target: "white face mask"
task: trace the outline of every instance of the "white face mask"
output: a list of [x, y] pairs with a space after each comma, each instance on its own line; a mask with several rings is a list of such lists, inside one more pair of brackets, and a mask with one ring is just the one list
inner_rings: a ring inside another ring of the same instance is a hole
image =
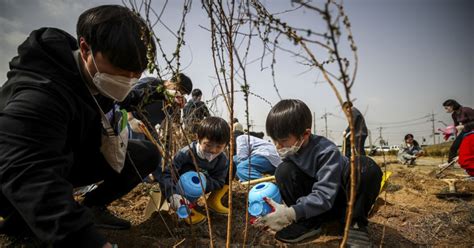
[[301, 147], [302, 144], [304, 140], [302, 138], [301, 142], [297, 141], [296, 141], [294, 145], [290, 147], [284, 147], [277, 150], [278, 153], [281, 158], [283, 159], [289, 156], [296, 154]]
[[94, 84], [100, 93], [105, 96], [119, 102], [123, 101], [130, 92], [133, 86], [138, 82], [138, 78], [130, 78], [118, 75], [113, 75], [99, 72], [99, 70], [95, 61], [92, 50], [91, 49], [92, 56], [92, 60], [97, 71], [93, 77], [86, 65], [85, 67], [86, 69], [92, 79]]
[[208, 160], [210, 162], [216, 158], [216, 157], [220, 155], [220, 153], [214, 154], [207, 152], [203, 151], [201, 146], [200, 146], [199, 142], [197, 142], [196, 147], [197, 155], [202, 159]]

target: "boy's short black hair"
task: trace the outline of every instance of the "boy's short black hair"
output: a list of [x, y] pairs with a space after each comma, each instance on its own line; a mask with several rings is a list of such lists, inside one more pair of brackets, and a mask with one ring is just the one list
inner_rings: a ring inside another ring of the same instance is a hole
[[205, 138], [209, 139], [211, 142], [215, 142], [219, 144], [227, 144], [230, 140], [230, 127], [227, 122], [223, 119], [219, 117], [208, 117], [202, 120], [197, 130], [198, 141]]
[[[76, 28], [78, 41], [82, 36], [94, 53], [101, 52], [110, 62], [113, 65], [124, 70], [135, 72], [142, 72], [147, 68], [148, 59], [155, 60], [155, 45], [148, 28], [145, 22], [138, 14], [123, 6], [117, 5], [102, 5], [85, 11], [79, 17]], [[150, 51], [149, 57], [147, 60], [147, 51]]]
[[193, 84], [190, 78], [184, 74], [182, 73], [176, 73], [170, 80], [170, 81], [176, 83], [178, 86], [180, 91], [184, 93], [189, 95], [191, 92], [193, 88]]
[[266, 122], [266, 131], [269, 136], [274, 140], [286, 138], [292, 135], [299, 137], [303, 134], [306, 130], [311, 128], [312, 120], [312, 115], [310, 110], [306, 104], [300, 100], [294, 99], [286, 99], [279, 102], [271, 109], [267, 117]]
[[462, 107], [461, 106], [457, 101], [452, 99], [447, 99], [449, 100], [446, 100], [443, 104], [444, 107], [451, 106], [449, 107], [453, 107], [453, 110], [458, 110]]
[[191, 94], [193, 98], [194, 97], [197, 97], [202, 96], [202, 91], [200, 89], [196, 88], [194, 89], [193, 89]]

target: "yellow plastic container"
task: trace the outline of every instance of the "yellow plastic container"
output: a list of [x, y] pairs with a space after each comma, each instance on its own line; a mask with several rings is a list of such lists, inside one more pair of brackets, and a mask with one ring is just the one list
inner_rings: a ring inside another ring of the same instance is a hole
[[381, 182], [380, 192], [382, 192], [384, 188], [385, 183], [390, 176], [391, 176], [392, 172], [390, 171], [384, 171], [383, 174]]

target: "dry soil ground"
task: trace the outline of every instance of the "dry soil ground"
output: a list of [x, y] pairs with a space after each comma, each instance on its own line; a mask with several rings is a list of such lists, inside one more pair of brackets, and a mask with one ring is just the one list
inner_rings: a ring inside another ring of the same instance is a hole
[[[433, 194], [447, 191], [447, 184], [434, 176], [438, 169], [437, 165], [443, 162], [441, 158], [420, 158], [417, 166], [410, 168], [397, 163], [394, 157], [374, 157], [384, 170], [393, 172], [386, 185], [385, 189], [380, 195], [370, 219], [369, 231], [373, 243], [378, 246], [389, 247], [414, 247], [425, 246], [448, 247], [474, 247], [474, 203], [471, 198], [461, 199], [457, 198], [439, 199]], [[210, 245], [208, 227], [207, 223], [191, 227], [177, 220], [175, 216], [164, 212], [154, 214], [148, 219], [144, 219], [144, 211], [150, 199], [148, 193], [151, 185], [143, 184], [123, 198], [113, 203], [109, 209], [118, 215], [131, 221], [134, 225], [130, 230], [122, 231], [102, 231], [112, 243], [117, 243], [119, 247], [172, 247], [176, 245], [180, 247], [206, 247]], [[235, 185], [233, 199], [234, 216], [232, 230], [232, 247], [242, 247], [246, 232], [247, 243], [254, 247], [337, 247], [341, 239], [337, 231], [339, 227], [335, 224], [330, 224], [324, 228], [324, 233], [319, 238], [296, 245], [286, 245], [275, 240], [272, 234], [249, 225], [245, 233], [245, 188], [239, 185]], [[215, 247], [225, 247], [227, 217], [211, 214], [212, 230]], [[16, 240], [0, 235], [0, 247], [35, 247], [26, 240]], [[474, 193], [474, 181], [459, 181], [456, 185], [458, 192], [465, 192]], [[462, 178], [463, 170], [458, 168], [454, 168], [446, 171], [443, 178]]]

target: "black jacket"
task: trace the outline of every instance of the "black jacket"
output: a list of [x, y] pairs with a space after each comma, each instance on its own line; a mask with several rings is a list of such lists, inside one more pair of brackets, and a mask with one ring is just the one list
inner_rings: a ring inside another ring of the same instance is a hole
[[[368, 134], [368, 130], [366, 125], [365, 120], [362, 114], [357, 108], [353, 107], [352, 108], [352, 116], [354, 125], [355, 135], [358, 136], [367, 136]], [[346, 133], [350, 133], [350, 129], [349, 125], [346, 129]]]
[[205, 118], [210, 116], [209, 110], [208, 109], [204, 102], [200, 101], [195, 101], [194, 99], [190, 99], [186, 104], [184, 108], [183, 109], [183, 117], [185, 121], [186, 122], [190, 122], [203, 120]]
[[[78, 48], [77, 41], [64, 31], [52, 28], [43, 28], [32, 32], [25, 42], [18, 47], [18, 54], [10, 63], [10, 70], [7, 75], [8, 79], [0, 91], [0, 215], [7, 217], [13, 214], [19, 214], [36, 236], [45, 242], [55, 244], [63, 242], [91, 247], [104, 245], [105, 239], [95, 230], [90, 214], [86, 208], [76, 203], [72, 196], [73, 186], [67, 179], [73, 167], [80, 167], [84, 163], [92, 163], [87, 158], [100, 156], [101, 134], [100, 116], [97, 107], [82, 78], [73, 54]], [[97, 94], [96, 98], [104, 112], [108, 112], [114, 104], [112, 100]], [[124, 102], [126, 107], [139, 101], [139, 93], [133, 91]]]

